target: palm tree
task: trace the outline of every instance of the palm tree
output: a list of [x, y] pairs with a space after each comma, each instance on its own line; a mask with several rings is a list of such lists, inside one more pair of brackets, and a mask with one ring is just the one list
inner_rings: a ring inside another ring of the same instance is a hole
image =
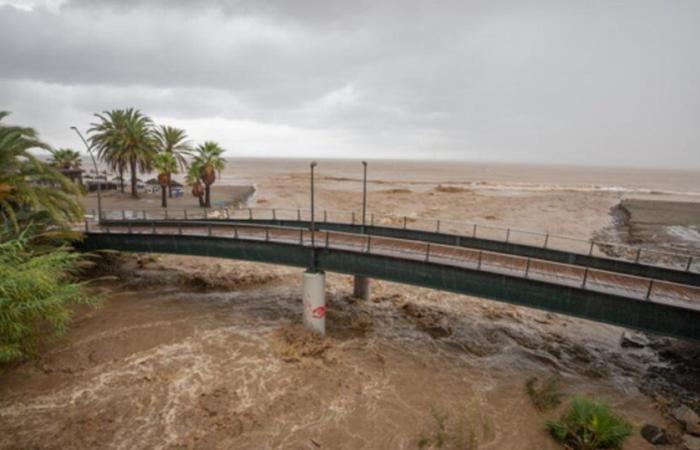
[[164, 152], [162, 153], [158, 153], [153, 159], [153, 168], [159, 172], [158, 179], [161, 188], [162, 200], [161, 205], [163, 208], [167, 208], [167, 198], [166, 191], [170, 184], [172, 174], [178, 172], [178, 166], [176, 157], [171, 153]]
[[213, 141], [207, 141], [198, 146], [196, 150], [199, 154], [194, 158], [194, 162], [200, 169], [200, 173], [199, 177], [205, 185], [205, 192], [204, 207], [211, 208], [210, 195], [210, 186], [216, 181], [216, 174], [225, 168], [225, 159], [221, 157], [225, 150], [219, 146], [219, 144]]
[[97, 115], [102, 121], [98, 124], [94, 124], [89, 131], [91, 144], [96, 147], [98, 158], [105, 162], [112, 170], [116, 170], [119, 174], [120, 186], [120, 192], [124, 194], [124, 171], [128, 165], [125, 150], [121, 143], [122, 130], [125, 128], [125, 110], [113, 110], [102, 113], [104, 115]]
[[77, 198], [81, 193], [80, 188], [49, 165], [39, 160], [30, 153], [29, 149], [51, 149], [48, 145], [39, 140], [36, 131], [32, 128], [4, 125], [1, 120], [10, 113], [0, 111], [0, 217], [6, 228], [18, 231], [21, 224], [32, 222], [46, 226], [67, 226], [69, 222], [80, 220], [83, 212]]
[[[187, 135], [184, 130], [174, 127], [161, 125], [156, 131], [157, 149], [159, 152], [170, 153], [175, 157], [180, 169], [184, 171], [188, 166], [186, 157], [191, 155], [193, 149], [191, 142], [187, 139]], [[172, 198], [172, 183], [170, 179], [168, 186], [168, 196]]]
[[114, 155], [114, 160], [128, 164], [131, 174], [131, 196], [138, 199], [137, 186], [137, 170], [143, 173], [152, 170], [152, 159], [156, 152], [156, 140], [152, 120], [133, 107], [122, 111], [118, 110], [95, 115], [101, 122], [93, 125], [90, 130], [92, 142], [98, 147], [98, 151], [108, 155]]
[[79, 153], [69, 148], [61, 148], [54, 150], [48, 150], [51, 152], [52, 156], [50, 163], [54, 168], [67, 170], [70, 169], [80, 169], [82, 164], [81, 158]]
[[192, 195], [198, 198], [200, 207], [204, 207], [204, 202], [203, 198], [204, 192], [204, 188], [200, 179], [200, 168], [194, 160], [190, 166], [186, 175], [186, 183], [192, 187]]

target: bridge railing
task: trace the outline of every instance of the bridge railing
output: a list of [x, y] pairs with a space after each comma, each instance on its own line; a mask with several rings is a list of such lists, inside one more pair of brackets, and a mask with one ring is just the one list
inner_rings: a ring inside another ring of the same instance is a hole
[[105, 233], [152, 234], [172, 234], [186, 236], [207, 236], [246, 240], [276, 242], [310, 247], [345, 250], [442, 264], [542, 281], [594, 291], [610, 292], [639, 300], [691, 304], [700, 309], [700, 288], [654, 279], [610, 272], [538, 259], [460, 247], [353, 233], [317, 231], [313, 232], [303, 228], [253, 224], [233, 221], [224, 223], [210, 222], [189, 227], [186, 221], [175, 220], [166, 222], [161, 219], [133, 222], [129, 221], [115, 226], [100, 225], [86, 218], [84, 225], [85, 232]]
[[[438, 233], [446, 233], [508, 243], [518, 244], [610, 259], [620, 260], [696, 273], [700, 272], [700, 256], [634, 246], [593, 239], [587, 239], [509, 227], [437, 218], [432, 219], [368, 212], [366, 216], [366, 224], [370, 225]], [[310, 210], [301, 208], [245, 208], [241, 209], [225, 208], [196, 208], [186, 209], [160, 208], [158, 209], [124, 210], [103, 210], [103, 218], [115, 220], [126, 219], [152, 220], [157, 219], [187, 219], [214, 220], [219, 219], [240, 220], [262, 219], [266, 220], [309, 221], [311, 217]], [[315, 220], [319, 223], [328, 222], [358, 225], [362, 223], [361, 212], [324, 209], [315, 211]]]

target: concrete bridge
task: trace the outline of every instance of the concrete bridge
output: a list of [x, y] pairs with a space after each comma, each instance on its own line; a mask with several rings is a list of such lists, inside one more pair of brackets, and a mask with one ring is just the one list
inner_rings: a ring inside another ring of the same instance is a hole
[[147, 214], [125, 213], [107, 213], [100, 224], [86, 222], [86, 238], [82, 245], [85, 250], [108, 249], [128, 251], [185, 254], [239, 259], [308, 268], [304, 280], [305, 322], [320, 332], [324, 331], [323, 271], [328, 271], [415, 285], [501, 301], [670, 336], [700, 341], [700, 289], [693, 259], [685, 255], [686, 264], [679, 268], [655, 266], [641, 263], [640, 252], [636, 252], [635, 261], [600, 257], [590, 250], [582, 254], [550, 248], [549, 241], [538, 247], [513, 242], [510, 235], [503, 241], [443, 232], [410, 229], [405, 222], [398, 228], [327, 221], [318, 223], [313, 233], [301, 214], [295, 219], [257, 218], [251, 210], [246, 219], [223, 215], [213, 220], [212, 215], [174, 219], [172, 211], [157, 218]]

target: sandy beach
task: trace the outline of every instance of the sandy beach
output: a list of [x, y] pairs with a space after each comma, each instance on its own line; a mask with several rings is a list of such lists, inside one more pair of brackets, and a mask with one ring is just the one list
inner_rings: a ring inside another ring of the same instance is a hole
[[[10, 367], [0, 384], [0, 420], [3, 424], [0, 447], [51, 448], [345, 448], [349, 449], [416, 448], [420, 437], [435, 428], [430, 408], [447, 412], [449, 433], [462, 433], [480, 449], [559, 449], [547, 433], [543, 421], [559, 416], [563, 405], [546, 414], [535, 411], [523, 387], [528, 378], [560, 375], [564, 396], [584, 394], [607, 400], [636, 428], [625, 449], [653, 449], [639, 434], [640, 427], [650, 422], [678, 435], [678, 426], [669, 416], [669, 409], [681, 403], [700, 408], [700, 348], [696, 344], [650, 337], [650, 344], [639, 348], [622, 347], [620, 328], [484, 300], [373, 280], [371, 302], [353, 300], [351, 277], [328, 274], [328, 337], [322, 341], [301, 329], [301, 271], [290, 268], [217, 259], [164, 255], [104, 254], [90, 275], [111, 277], [94, 285], [106, 297], [102, 309], [78, 311], [69, 334], [48, 346], [39, 359]], [[674, 226], [695, 228], [700, 175], [679, 173], [676, 186], [656, 172], [632, 171], [615, 177], [615, 171], [582, 170], [575, 176], [557, 169], [493, 167], [426, 164], [423, 171], [413, 164], [370, 164], [369, 210], [421, 220], [448, 219], [514, 227], [586, 238], [597, 236], [627, 241], [615, 212], [622, 202], [631, 211], [625, 227], [662, 205], [669, 205], [653, 232], [634, 237], [645, 245], [699, 253], [700, 244], [687, 235], [669, 241], [658, 233]], [[303, 161], [233, 160], [213, 192], [216, 201], [234, 202], [245, 197], [247, 185], [256, 189], [246, 205], [256, 208], [308, 208], [309, 179]], [[320, 210], [360, 210], [362, 198], [360, 162], [326, 162], [318, 168], [317, 200]], [[159, 206], [158, 195], [135, 202], [112, 193], [105, 198], [107, 207], [142, 209], [141, 205]], [[171, 204], [175, 207], [196, 206], [196, 199], [187, 194]], [[645, 203], [626, 199], [651, 196]], [[681, 197], [692, 206], [673, 204]]]

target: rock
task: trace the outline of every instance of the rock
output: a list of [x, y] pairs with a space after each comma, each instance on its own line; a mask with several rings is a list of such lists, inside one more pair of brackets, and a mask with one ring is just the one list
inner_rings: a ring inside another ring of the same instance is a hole
[[627, 331], [623, 331], [621, 338], [621, 347], [639, 348], [643, 348], [649, 345], [649, 341], [647, 337], [641, 334], [633, 333]]
[[682, 438], [682, 442], [684, 450], [700, 450], [700, 438], [698, 437], [692, 436], [688, 434], [685, 434]]
[[400, 311], [408, 317], [414, 322], [418, 329], [428, 334], [435, 339], [444, 338], [452, 335], [454, 330], [446, 314], [440, 311], [436, 311], [430, 308], [416, 305], [412, 303], [405, 303], [400, 307]]
[[641, 435], [649, 442], [654, 445], [669, 445], [670, 441], [665, 431], [659, 427], [649, 424], [647, 424], [642, 427], [641, 431]]
[[676, 408], [672, 411], [672, 416], [677, 420], [683, 425], [686, 432], [700, 437], [700, 417], [691, 409], [685, 405], [681, 405], [680, 407]]

